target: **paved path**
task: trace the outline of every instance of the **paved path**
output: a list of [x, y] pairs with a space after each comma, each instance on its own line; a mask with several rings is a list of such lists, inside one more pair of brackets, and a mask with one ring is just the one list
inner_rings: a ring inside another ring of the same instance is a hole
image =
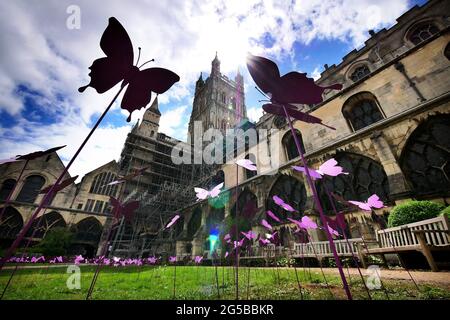
[[[419, 283], [431, 283], [440, 285], [446, 287], [450, 289], [450, 272], [446, 271], [439, 272], [423, 271], [409, 271], [414, 280]], [[390, 279], [405, 280], [411, 280], [410, 276], [409, 276], [407, 271], [403, 270], [394, 270], [380, 269], [382, 278]], [[334, 268], [323, 268], [324, 272], [338, 275], [338, 269]], [[357, 268], [350, 268], [349, 271], [351, 275], [359, 275]], [[362, 274], [365, 275], [366, 273], [366, 269], [361, 269]], [[320, 271], [320, 268], [311, 268], [318, 271]], [[345, 267], [345, 274], [348, 275], [347, 270]]]

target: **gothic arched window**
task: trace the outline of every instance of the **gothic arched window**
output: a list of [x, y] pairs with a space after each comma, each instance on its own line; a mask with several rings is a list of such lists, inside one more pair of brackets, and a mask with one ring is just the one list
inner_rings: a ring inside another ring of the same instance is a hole
[[422, 42], [428, 39], [433, 35], [439, 32], [439, 30], [433, 23], [427, 22], [429, 23], [424, 23], [419, 25], [416, 27], [409, 33], [408, 38], [414, 45], [417, 45]]
[[8, 179], [3, 181], [2, 186], [0, 190], [0, 201], [6, 200], [9, 195], [14, 187], [15, 183], [16, 185], [16, 180], [12, 179]]
[[[330, 193], [334, 193], [342, 197], [347, 200], [366, 201], [369, 196], [376, 194], [384, 201], [388, 200], [389, 192], [389, 186], [386, 174], [381, 164], [367, 157], [351, 153], [341, 152], [334, 156], [339, 165], [344, 168], [344, 172], [348, 172], [348, 175], [341, 174], [341, 175], [334, 177], [325, 176], [316, 182], [317, 187], [321, 200], [322, 205], [327, 212], [331, 212], [332, 208], [326, 190]], [[345, 207], [333, 200], [337, 206], [337, 210], [345, 209]]]
[[[298, 214], [293, 214], [279, 207], [273, 200], [273, 196], [276, 195], [280, 197], [283, 201], [289, 204], [296, 210], [301, 213], [303, 212], [306, 202], [306, 191], [303, 182], [291, 176], [286, 175], [282, 175], [278, 177], [275, 183], [272, 187], [269, 193], [266, 204], [266, 208], [276, 214], [280, 219], [284, 220], [288, 217], [293, 218], [298, 218]], [[266, 217], [267, 220], [276, 223], [270, 217]]]
[[89, 191], [91, 193], [104, 195], [115, 196], [117, 191], [117, 185], [106, 185], [109, 183], [117, 179], [116, 175], [110, 172], [103, 172], [101, 173], [96, 175], [94, 178]]
[[[17, 235], [21, 230], [23, 226], [23, 220], [21, 215], [15, 208], [11, 207], [7, 207], [2, 217], [0, 217], [0, 239], [15, 239]], [[4, 208], [0, 208], [1, 211]]]
[[361, 92], [350, 97], [344, 104], [342, 111], [344, 116], [353, 130], [356, 131], [368, 126], [381, 120], [384, 118], [380, 107], [377, 100], [374, 95], [368, 92]]
[[370, 74], [370, 71], [367, 65], [363, 65], [356, 68], [355, 69], [350, 76], [350, 79], [354, 82], [356, 82], [364, 77], [369, 74]]
[[190, 238], [194, 237], [194, 236], [200, 227], [201, 226], [202, 216], [202, 212], [200, 208], [196, 208], [192, 214], [192, 215], [188, 223], [187, 229], [188, 237]]
[[28, 177], [27, 177], [19, 194], [16, 199], [16, 201], [30, 203], [34, 203], [39, 193], [39, 192], [45, 183], [45, 179], [42, 176], [38, 175], [32, 175]]
[[58, 227], [62, 228], [66, 228], [66, 223], [63, 217], [58, 212], [55, 211], [45, 214], [37, 219], [32, 223], [31, 227], [26, 234], [26, 237], [39, 238], [43, 239], [50, 229]]
[[[237, 203], [237, 208], [239, 217], [244, 218], [247, 220], [253, 219], [255, 215], [257, 210], [257, 198], [253, 193], [248, 190], [243, 190], [239, 195]], [[231, 211], [231, 217], [235, 217], [236, 208], [236, 204], [235, 202], [232, 206]]]
[[[244, 168], [245, 172], [245, 175], [246, 179], [249, 179], [257, 175], [257, 171], [255, 171], [249, 170]], [[245, 156], [245, 159], [249, 159], [251, 161], [256, 165], [256, 156], [255, 158], [254, 154], [250, 153]]]
[[[295, 140], [290, 130], [284, 136], [282, 139], [282, 143], [286, 151], [287, 159], [291, 160], [299, 156], [297, 148], [295, 142]], [[301, 133], [297, 130], [295, 130], [298, 139], [300, 144], [300, 148], [304, 154], [305, 150]]]
[[449, 194], [450, 188], [450, 115], [439, 115], [429, 118], [418, 126], [409, 138], [402, 152], [401, 161], [401, 167], [414, 192], [418, 195], [435, 194]]
[[82, 220], [72, 227], [71, 230], [74, 234], [73, 242], [78, 243], [88, 243], [92, 244], [97, 245], [100, 239], [102, 232], [102, 227], [100, 223], [95, 217], [89, 217]]

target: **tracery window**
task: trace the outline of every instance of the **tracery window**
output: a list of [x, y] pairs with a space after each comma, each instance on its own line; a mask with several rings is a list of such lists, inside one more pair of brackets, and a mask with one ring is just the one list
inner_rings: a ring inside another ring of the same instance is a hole
[[11, 207], [7, 207], [3, 215], [0, 219], [0, 239], [15, 239], [17, 235], [21, 230], [23, 226], [23, 220], [21, 215], [15, 208]]
[[[386, 174], [381, 164], [367, 157], [355, 154], [345, 152], [341, 152], [334, 156], [340, 166], [344, 167], [344, 171], [350, 173], [347, 175], [341, 175], [334, 177], [325, 176], [316, 182], [316, 185], [324, 210], [330, 213], [332, 212], [332, 207], [327, 194], [326, 189], [330, 193], [334, 193], [342, 197], [347, 200], [366, 201], [368, 197], [376, 193], [383, 201], [387, 201], [389, 196], [389, 186]], [[346, 207], [333, 200], [338, 210], [346, 209]]]
[[364, 77], [369, 74], [370, 74], [370, 71], [367, 65], [363, 65], [356, 68], [355, 69], [350, 76], [350, 79], [354, 82], [356, 82]]
[[410, 136], [402, 152], [401, 161], [401, 167], [414, 192], [419, 195], [434, 194], [449, 194], [450, 188], [450, 115], [438, 115], [427, 119], [424, 123], [420, 124]]
[[90, 188], [90, 193], [99, 194], [104, 195], [115, 196], [118, 188], [117, 185], [106, 185], [109, 183], [117, 179], [116, 175], [110, 172], [103, 172], [95, 176]]
[[384, 117], [382, 113], [376, 98], [371, 93], [367, 92], [361, 92], [349, 98], [344, 104], [342, 111], [344, 116], [353, 130], [356, 131], [366, 127], [383, 119]]
[[33, 222], [31, 227], [26, 234], [26, 237], [40, 238], [44, 238], [50, 229], [58, 227], [65, 228], [66, 224], [64, 218], [58, 212], [54, 211], [49, 213], [45, 214], [37, 219]]
[[[276, 204], [274, 202], [272, 198], [275, 195], [279, 196], [282, 200], [292, 206], [296, 210], [301, 213], [302, 213], [305, 207], [306, 201], [306, 191], [303, 182], [291, 176], [286, 175], [282, 175], [278, 177], [275, 183], [272, 187], [269, 193], [266, 204], [266, 208], [276, 214], [279, 218], [284, 220], [288, 217], [293, 218], [298, 218], [298, 214], [289, 213], [289, 212], [281, 208]], [[276, 224], [276, 222], [269, 217], [265, 218], [272, 223]]]
[[415, 45], [416, 45], [428, 39], [434, 34], [438, 33], [439, 29], [432, 23], [425, 23], [418, 26], [412, 30], [409, 35], [409, 40]]

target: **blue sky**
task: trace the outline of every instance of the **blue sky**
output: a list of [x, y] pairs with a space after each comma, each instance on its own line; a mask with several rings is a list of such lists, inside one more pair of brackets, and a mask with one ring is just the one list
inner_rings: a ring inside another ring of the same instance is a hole
[[[89, 81], [88, 68], [94, 59], [104, 56], [98, 44], [110, 16], [116, 16], [129, 33], [135, 48], [142, 46], [141, 62], [155, 57], [155, 65], [171, 69], [180, 75], [181, 81], [159, 98], [162, 115], [160, 131], [182, 140], [186, 138], [187, 124], [192, 106], [194, 84], [200, 72], [209, 74], [211, 61], [217, 50], [223, 73], [234, 79], [238, 67], [244, 77], [248, 115], [254, 121], [262, 114], [258, 101], [262, 97], [255, 89], [245, 67], [246, 52], [264, 55], [276, 61], [283, 73], [298, 69], [312, 77], [319, 77], [324, 64], [338, 64], [348, 52], [361, 46], [368, 37], [368, 30], [386, 28], [395, 23], [395, 19], [414, 5], [422, 5], [427, 1], [395, 0], [314, 0], [284, 1], [171, 1], [171, 7], [160, 1], [111, 1], [106, 8], [102, 2], [65, 0], [48, 0], [39, 2], [19, 1], [0, 3], [0, 45], [2, 52], [0, 60], [0, 158], [65, 144], [69, 145], [58, 153], [67, 162], [116, 91], [117, 87], [100, 96], [92, 89], [80, 95], [76, 89]], [[116, 103], [69, 173], [82, 175], [113, 159], [118, 159], [126, 136], [132, 124], [142, 117], [144, 109], [134, 113], [131, 124], [126, 122], [127, 115]], [[69, 29], [66, 21], [72, 12], [69, 8], [74, 4], [80, 11], [80, 28]]]

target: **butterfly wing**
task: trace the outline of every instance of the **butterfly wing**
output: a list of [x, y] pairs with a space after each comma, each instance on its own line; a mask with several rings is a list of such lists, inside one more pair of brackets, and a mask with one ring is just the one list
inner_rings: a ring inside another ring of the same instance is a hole
[[125, 29], [116, 18], [111, 17], [107, 27], [104, 32], [100, 41], [100, 46], [101, 48], [107, 56], [94, 61], [90, 68], [91, 72], [89, 74], [91, 80], [89, 84], [78, 89], [81, 93], [89, 86], [93, 87], [99, 93], [103, 93], [107, 91], [123, 79], [124, 79], [131, 69], [133, 65], [133, 49], [131, 41]]
[[361, 209], [367, 211], [371, 211], [371, 206], [364, 202], [349, 200], [351, 201], [347, 201], [350, 203], [354, 205], [359, 207]]
[[[65, 180], [55, 187], [53, 191], [55, 193], [60, 191], [71, 184], [75, 182], [75, 181], [78, 177], [78, 175], [71, 178]], [[48, 192], [49, 192], [53, 185], [51, 185], [43, 189], [38, 193], [42, 194], [46, 194]]]
[[[286, 104], [286, 110], [289, 116], [297, 120], [302, 121], [308, 123], [320, 124], [334, 130], [336, 128], [323, 124], [321, 119], [304, 112], [297, 110], [293, 105]], [[282, 106], [277, 104], [264, 104], [262, 108], [268, 113], [281, 116], [286, 117], [285, 113]]]
[[303, 225], [306, 229], [317, 229], [318, 227], [316, 223], [310, 218], [307, 216], [303, 216], [301, 220], [301, 221]]
[[252, 78], [257, 85], [263, 92], [268, 93], [273, 93], [275, 87], [279, 81], [280, 77], [279, 69], [276, 64], [272, 61], [266, 58], [252, 55], [253, 54], [248, 54], [247, 59], [247, 67]]
[[45, 156], [65, 147], [66, 145], [62, 146], [55, 147], [44, 151], [38, 151], [34, 152], [24, 155], [20, 155], [15, 158], [18, 160], [33, 160], [39, 157]]
[[224, 183], [220, 183], [220, 184], [214, 187], [209, 193], [211, 197], [217, 197], [221, 191], [220, 189], [223, 187]]
[[194, 190], [196, 193], [196, 198], [197, 196], [198, 200], [202, 200], [206, 199], [209, 193], [208, 190], [202, 189], [204, 188], [199, 188], [195, 187]]
[[[321, 179], [322, 177], [322, 175], [317, 171], [313, 169], [309, 168], [308, 171], [310, 175], [313, 179]], [[306, 168], [301, 166], [293, 166], [291, 167], [295, 170], [303, 173], [306, 174]]]
[[266, 228], [270, 230], [272, 230], [272, 226], [264, 219], [262, 219], [261, 224]]
[[236, 163], [238, 165], [245, 168], [246, 169], [252, 171], [256, 171], [257, 169], [253, 162], [251, 160], [247, 159], [239, 159], [241, 160], [237, 160]]
[[125, 220], [130, 221], [132, 220], [135, 210], [139, 208], [139, 201], [131, 201], [129, 202], [123, 206], [122, 214], [125, 218]]
[[274, 220], [278, 222], [282, 222], [281, 221], [272, 211], [268, 210], [267, 212], [266, 210], [266, 214]]
[[136, 72], [130, 81], [121, 103], [121, 108], [130, 111], [130, 117], [127, 119], [128, 123], [131, 120], [131, 113], [146, 106], [151, 101], [151, 93], [152, 91], [158, 94], [161, 94], [165, 92], [174, 84], [180, 80], [179, 76], [170, 70], [162, 68], [149, 68], [142, 71]]
[[171, 221], [167, 224], [166, 229], [170, 228], [180, 217], [180, 215], [177, 215], [173, 217]]
[[343, 85], [337, 84], [325, 87], [322, 87], [315, 84], [314, 79], [306, 77], [306, 73], [300, 73], [294, 71], [282, 76], [276, 86], [276, 90], [273, 94], [273, 99], [281, 103], [315, 104], [319, 103], [323, 101], [322, 94], [325, 89], [331, 89], [340, 90]]
[[384, 207], [384, 202], [379, 199], [378, 195], [374, 194], [368, 198], [367, 204], [371, 207], [379, 209]]

